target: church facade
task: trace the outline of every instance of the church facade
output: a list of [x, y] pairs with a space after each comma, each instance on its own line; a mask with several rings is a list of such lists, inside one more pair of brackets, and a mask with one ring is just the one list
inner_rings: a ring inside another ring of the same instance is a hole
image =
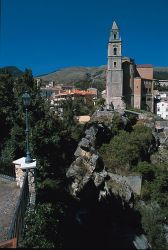
[[155, 81], [153, 78], [153, 68], [151, 64], [136, 65], [133, 59], [126, 57], [122, 57], [122, 41], [120, 35], [120, 31], [115, 21], [114, 21], [112, 25], [112, 30], [111, 28], [110, 35], [108, 45], [108, 60], [106, 78], [106, 105], [108, 109], [112, 107], [116, 110], [128, 108], [130, 107], [138, 109], [145, 109], [153, 112], [154, 107], [154, 103], [153, 90]]

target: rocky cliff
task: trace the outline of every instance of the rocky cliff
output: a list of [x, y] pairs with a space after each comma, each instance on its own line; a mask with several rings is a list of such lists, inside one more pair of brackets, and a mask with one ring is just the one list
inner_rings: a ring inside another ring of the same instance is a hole
[[85, 137], [83, 137], [79, 143], [77, 148], [74, 154], [76, 159], [71, 165], [68, 170], [66, 174], [67, 178], [71, 178], [71, 182], [70, 189], [71, 194], [78, 199], [80, 199], [80, 195], [84, 187], [88, 185], [91, 181], [95, 187], [98, 191], [98, 198], [100, 201], [102, 197], [106, 197], [112, 193], [116, 196], [119, 196], [122, 200], [124, 204], [125, 202], [131, 206], [133, 205], [133, 200], [135, 195], [140, 195], [141, 187], [141, 176], [135, 176], [131, 175], [127, 176], [123, 176], [108, 172], [105, 166], [101, 157], [96, 149], [97, 138], [101, 129], [102, 137], [105, 137], [106, 130], [105, 125], [101, 124], [93, 124], [90, 128], [85, 131]]
[[[132, 176], [134, 175], [124, 176], [108, 172], [97, 150], [97, 147], [100, 146], [100, 133], [102, 138], [106, 138], [108, 131], [107, 127], [101, 123], [94, 122], [85, 132], [85, 136], [81, 139], [75, 152], [75, 159], [70, 166], [66, 174], [67, 177], [70, 181], [69, 189], [72, 196], [79, 201], [82, 205], [75, 215], [78, 222], [85, 227], [89, 225], [89, 230], [93, 234], [99, 234], [98, 229], [101, 226], [100, 230], [106, 230], [97, 238], [101, 238], [100, 243], [104, 247], [110, 245], [108, 235], [110, 231], [112, 232], [111, 239], [113, 245], [111, 249], [149, 249], [150, 247], [146, 238], [141, 228], [141, 224], [139, 216], [135, 214], [133, 209], [134, 198], [140, 195], [141, 189], [141, 176]], [[92, 240], [97, 247], [97, 240], [92, 239]], [[87, 218], [89, 222], [82, 221]]]
[[105, 184], [106, 184], [106, 180], [108, 176], [108, 174], [104, 166], [103, 162], [96, 149], [95, 150], [96, 137], [101, 125], [94, 125], [85, 131], [85, 137], [81, 139], [76, 150], [74, 156], [75, 154], [76, 159], [75, 160], [71, 165], [66, 174], [67, 177], [72, 179], [71, 188], [71, 194], [79, 199], [80, 199], [80, 193], [84, 187], [85, 186], [90, 182], [94, 183], [95, 187], [99, 189], [99, 199], [100, 199], [102, 195], [107, 195], [108, 191]]

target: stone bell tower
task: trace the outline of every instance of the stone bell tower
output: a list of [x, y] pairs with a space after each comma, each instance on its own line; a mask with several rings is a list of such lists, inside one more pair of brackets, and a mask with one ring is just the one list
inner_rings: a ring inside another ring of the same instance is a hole
[[115, 110], [124, 109], [125, 105], [123, 101], [122, 102], [123, 90], [123, 80], [122, 59], [122, 43], [119, 32], [119, 29], [115, 21], [114, 21], [110, 32], [110, 36], [108, 44], [108, 62], [107, 69], [106, 88], [106, 92], [107, 96], [106, 101], [107, 109], [109, 109], [111, 105], [113, 106]]

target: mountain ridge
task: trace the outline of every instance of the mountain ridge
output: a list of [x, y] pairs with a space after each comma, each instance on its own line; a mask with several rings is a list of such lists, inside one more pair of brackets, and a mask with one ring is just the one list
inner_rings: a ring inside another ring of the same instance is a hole
[[[77, 66], [62, 68], [54, 72], [36, 77], [34, 78], [40, 78], [44, 81], [54, 81], [56, 85], [57, 84], [61, 84], [59, 83], [66, 84], [64, 83], [71, 84], [72, 84], [79, 81], [84, 81], [88, 79], [88, 75], [90, 78], [90, 80], [98, 82], [105, 83], [106, 69], [106, 65], [102, 65], [102, 66], [89, 67], [81, 66]], [[154, 67], [154, 79], [167, 80], [168, 78], [168, 67]]]
[[19, 77], [23, 75], [21, 74], [25, 73], [17, 67], [15, 66], [3, 66], [5, 67], [0, 67], [0, 73], [5, 73], [3, 72], [11, 74], [12, 76]]
[[[72, 84], [77, 82], [89, 80], [93, 82], [95, 81], [98, 83], [105, 83], [106, 73], [106, 65], [103, 65], [99, 66], [74, 66], [62, 68], [57, 68], [56, 70], [49, 73], [41, 74], [37, 76], [33, 77], [36, 79], [39, 78], [43, 80], [44, 81], [54, 81], [56, 85], [57, 84]], [[164, 67], [158, 66], [160, 67], [154, 67], [154, 78], [157, 79], [164, 80], [168, 80], [168, 67]], [[6, 66], [0, 68], [0, 72], [4, 72], [4, 71], [9, 73], [16, 77], [18, 77], [22, 76], [23, 72], [22, 70], [21, 70], [15, 66]]]

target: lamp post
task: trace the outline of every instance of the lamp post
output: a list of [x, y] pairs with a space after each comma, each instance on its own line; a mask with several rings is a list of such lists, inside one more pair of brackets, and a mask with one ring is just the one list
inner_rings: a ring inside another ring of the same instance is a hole
[[29, 133], [28, 118], [28, 107], [30, 106], [31, 98], [28, 92], [26, 91], [22, 96], [23, 103], [25, 107], [26, 111], [26, 131], [25, 129], [26, 135], [26, 154], [25, 163], [29, 163], [33, 162], [33, 158], [32, 160], [29, 149]]

